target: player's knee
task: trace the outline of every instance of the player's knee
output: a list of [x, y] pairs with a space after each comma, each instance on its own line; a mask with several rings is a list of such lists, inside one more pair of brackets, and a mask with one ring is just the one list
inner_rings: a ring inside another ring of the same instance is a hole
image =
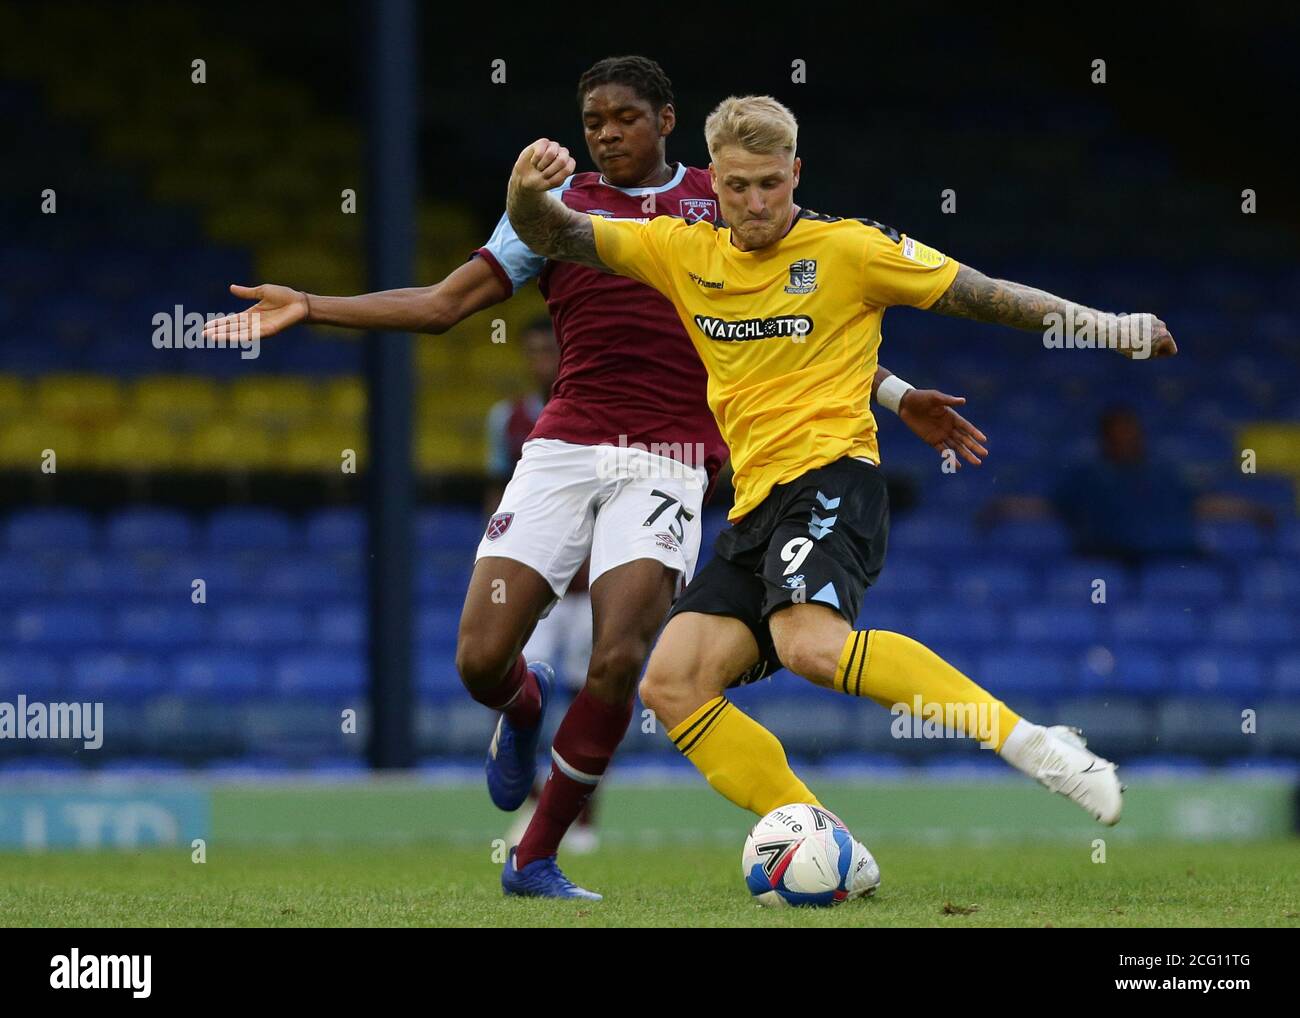
[[461, 633], [456, 650], [456, 667], [463, 684], [471, 693], [488, 691], [500, 684], [512, 659], [508, 650], [499, 646], [497, 641], [474, 634]]
[[605, 701], [630, 700], [636, 688], [638, 676], [644, 663], [647, 649], [640, 640], [626, 639], [607, 646], [598, 647], [593, 650], [588, 669], [587, 686]]
[[820, 685], [831, 685], [838, 662], [839, 648], [831, 649], [815, 634], [795, 630], [778, 634], [774, 632], [774, 645], [781, 663], [792, 672]]
[[660, 718], [665, 720], [674, 716], [680, 709], [679, 704], [687, 697], [680, 683], [673, 682], [670, 677], [661, 671], [649, 668], [640, 683], [639, 692], [642, 703]]

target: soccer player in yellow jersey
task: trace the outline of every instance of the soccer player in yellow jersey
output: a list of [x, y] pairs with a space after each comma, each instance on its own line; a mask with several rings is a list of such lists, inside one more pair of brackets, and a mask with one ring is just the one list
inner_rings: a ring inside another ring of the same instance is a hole
[[737, 498], [713, 558], [680, 597], [648, 663], [640, 692], [676, 744], [722, 795], [759, 815], [785, 803], [818, 801], [792, 770], [777, 739], [727, 700], [726, 688], [757, 679], [782, 665], [822, 687], [936, 717], [955, 734], [970, 736], [1108, 825], [1119, 821], [1123, 792], [1113, 765], [1087, 750], [1076, 729], [1033, 725], [916, 640], [884, 630], [853, 631], [865, 591], [882, 569], [888, 529], [888, 509], [870, 400], [885, 308], [900, 304], [1045, 333], [1064, 324], [1074, 335], [1101, 338], [1129, 357], [1170, 356], [1178, 351], [1163, 322], [1151, 315], [1120, 316], [1087, 308], [1027, 286], [988, 277], [878, 222], [820, 216], [793, 204], [800, 173], [796, 119], [782, 104], [768, 97], [730, 97], [706, 121], [711, 177], [726, 225], [665, 217], [619, 220], [571, 211], [545, 194], [575, 169], [566, 149], [542, 138], [521, 153], [509, 182], [508, 213], [516, 232], [537, 253], [602, 268], [646, 282], [672, 300], [709, 374], [708, 400], [733, 457]]

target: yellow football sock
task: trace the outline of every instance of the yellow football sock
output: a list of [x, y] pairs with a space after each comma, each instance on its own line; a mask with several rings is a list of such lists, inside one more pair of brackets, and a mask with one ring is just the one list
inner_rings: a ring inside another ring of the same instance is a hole
[[923, 716], [929, 715], [959, 719], [965, 734], [988, 740], [998, 752], [1020, 718], [1004, 704], [921, 643], [898, 633], [880, 630], [850, 632], [841, 654], [835, 677], [834, 689], [851, 695], [867, 696], [889, 709], [901, 703], [911, 713], [915, 713], [919, 701]]
[[789, 767], [783, 747], [773, 734], [734, 706], [724, 697], [719, 696], [709, 701], [668, 733], [676, 746], [703, 774], [715, 790], [737, 805], [761, 816], [780, 806], [792, 803], [821, 804]]

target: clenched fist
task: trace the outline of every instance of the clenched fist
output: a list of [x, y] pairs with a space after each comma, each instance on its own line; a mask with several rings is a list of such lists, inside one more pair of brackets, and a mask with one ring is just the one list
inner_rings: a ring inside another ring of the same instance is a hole
[[517, 160], [512, 173], [512, 183], [525, 190], [545, 192], [558, 186], [575, 171], [576, 165], [567, 148], [554, 141], [542, 137], [523, 150]]

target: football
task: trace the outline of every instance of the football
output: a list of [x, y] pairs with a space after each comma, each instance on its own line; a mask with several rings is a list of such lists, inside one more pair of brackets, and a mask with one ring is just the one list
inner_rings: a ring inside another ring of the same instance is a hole
[[772, 810], [757, 823], [746, 838], [742, 858], [742, 873], [751, 896], [761, 905], [771, 907], [797, 906], [827, 907], [851, 898], [872, 894], [880, 882], [879, 868], [870, 852], [855, 839], [837, 816], [818, 805], [795, 803]]

